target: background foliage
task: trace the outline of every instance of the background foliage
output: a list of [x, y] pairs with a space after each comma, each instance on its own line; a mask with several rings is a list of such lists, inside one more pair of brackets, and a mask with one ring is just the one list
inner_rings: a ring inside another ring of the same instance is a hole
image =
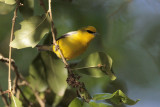
[[[113, 93], [120, 89], [130, 98], [135, 99], [142, 99], [132, 107], [156, 107], [159, 105], [160, 93], [159, 94], [160, 87], [158, 84], [160, 72], [160, 54], [160, 32], [159, 28], [160, 24], [160, 0], [91, 0], [73, 0], [70, 2], [67, 0], [54, 0], [52, 5], [53, 13], [53, 18], [58, 35], [59, 36], [69, 31], [76, 30], [84, 26], [92, 25], [97, 28], [99, 35], [94, 39], [89, 48], [83, 55], [70, 62], [75, 62], [86, 57], [91, 53], [101, 51], [110, 56], [113, 61], [113, 69], [117, 77], [116, 81], [112, 81], [106, 76], [99, 78], [90, 77], [90, 76], [82, 74], [81, 81], [84, 81], [87, 89], [92, 96], [97, 93]], [[39, 53], [35, 48], [30, 48], [19, 49], [13, 49], [12, 56], [18, 66], [19, 70], [32, 84], [34, 88], [41, 92], [43, 98], [43, 91], [50, 87], [54, 96], [49, 96], [47, 100], [48, 104], [55, 105], [61, 101], [60, 105], [65, 106], [70, 103], [71, 100], [76, 97], [76, 92], [69, 88], [64, 80], [68, 77], [63, 71], [65, 71], [63, 63], [52, 53], [48, 52]], [[8, 57], [8, 48], [12, 18], [13, 17], [14, 1], [4, 3], [4, 0], [0, 0], [0, 53], [7, 57]], [[40, 15], [44, 14], [44, 11], [39, 4], [39, 0], [23, 0], [24, 6], [19, 8], [16, 24], [16, 31], [24, 27], [19, 25], [22, 24], [27, 20], [34, 15]], [[0, 62], [0, 86], [5, 90], [7, 90], [7, 78], [8, 76], [7, 72], [8, 68], [4, 63]], [[51, 43], [50, 33], [45, 35], [45, 37], [40, 41], [46, 44]], [[24, 91], [28, 98], [34, 99], [29, 89], [23, 88]], [[35, 33], [40, 32], [38, 28], [34, 30]], [[0, 98], [0, 106], [4, 106], [2, 102]], [[124, 107], [128, 105], [120, 105], [117, 107]], [[68, 102], [65, 98], [71, 99]], [[58, 84], [56, 88], [54, 88], [55, 84]], [[14, 77], [14, 73], [12, 73], [12, 77]], [[75, 99], [80, 104], [79, 100]], [[51, 72], [53, 71], [60, 71], [58, 72]], [[56, 60], [56, 63], [53, 61]], [[44, 36], [44, 34], [40, 37]], [[23, 37], [27, 35], [23, 35]]]

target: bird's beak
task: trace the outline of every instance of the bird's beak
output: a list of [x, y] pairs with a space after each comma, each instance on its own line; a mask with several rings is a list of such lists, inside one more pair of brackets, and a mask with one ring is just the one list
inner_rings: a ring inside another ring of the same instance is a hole
[[100, 33], [96, 32], [95, 31], [94, 36], [99, 35], [99, 34]]

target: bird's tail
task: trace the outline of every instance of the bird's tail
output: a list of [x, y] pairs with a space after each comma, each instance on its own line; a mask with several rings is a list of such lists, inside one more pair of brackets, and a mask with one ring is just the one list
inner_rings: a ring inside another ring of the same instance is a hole
[[53, 47], [52, 49], [53, 45], [36, 45], [36, 47], [38, 50], [39, 51], [53, 51]]

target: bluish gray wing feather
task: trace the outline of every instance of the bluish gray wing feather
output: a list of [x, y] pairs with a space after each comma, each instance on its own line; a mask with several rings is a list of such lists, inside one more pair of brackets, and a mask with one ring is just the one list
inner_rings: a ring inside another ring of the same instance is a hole
[[77, 31], [71, 31], [73, 32], [69, 32], [56, 39], [56, 41], [62, 38], [65, 38], [69, 36], [77, 33]]

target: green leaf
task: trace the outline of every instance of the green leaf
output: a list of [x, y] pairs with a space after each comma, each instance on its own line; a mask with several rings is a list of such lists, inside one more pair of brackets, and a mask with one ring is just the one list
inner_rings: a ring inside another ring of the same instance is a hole
[[[115, 80], [116, 78], [116, 77], [112, 71], [111, 70], [112, 64], [112, 60], [110, 56], [105, 54], [106, 53], [100, 52], [95, 52], [97, 53], [93, 53], [91, 54], [87, 57], [82, 60], [76, 67], [79, 68], [87, 67], [89, 68], [85, 69], [78, 70], [78, 72], [89, 75], [95, 77], [101, 77], [105, 76], [106, 73], [111, 79], [111, 80]], [[100, 66], [102, 67], [97, 67]]]
[[102, 102], [103, 103], [98, 103], [94, 101], [93, 100], [88, 103], [84, 102], [82, 102], [84, 101], [79, 98], [76, 98], [73, 100], [72, 101], [69, 105], [68, 107], [112, 107], [112, 105]]
[[89, 103], [90, 107], [113, 107], [113, 106], [106, 103], [101, 102], [103, 103], [97, 103], [94, 101], [90, 101]]
[[93, 100], [104, 100], [108, 99], [115, 104], [119, 105], [122, 104], [134, 105], [135, 104], [139, 101], [139, 99], [135, 101], [127, 97], [121, 90], [118, 90], [112, 94], [106, 93], [97, 94], [93, 96]]
[[68, 107], [82, 107], [82, 100], [78, 98], [76, 98], [73, 100], [72, 101], [69, 105]]
[[10, 107], [22, 107], [22, 102], [12, 94], [11, 97], [11, 103]]
[[53, 92], [60, 96], [63, 96], [65, 91], [67, 87], [67, 81], [66, 83], [67, 75], [67, 71], [64, 67], [64, 63], [60, 60], [62, 59], [56, 59], [53, 55], [55, 54], [51, 52], [40, 52], [42, 53], [41, 55], [44, 62], [46, 68], [47, 80], [49, 85]]
[[42, 92], [46, 90], [48, 86], [46, 79], [46, 74], [44, 66], [41, 58], [40, 54], [39, 54], [32, 63], [29, 68], [29, 74], [30, 74], [28, 78], [29, 83], [31, 84], [32, 88], [39, 91], [40, 92]]
[[[42, 7], [42, 6], [38, 4], [40, 3], [36, 3], [40, 1], [38, 0], [34, 0], [34, 15], [41, 15], [45, 13], [43, 12], [46, 12], [47, 11], [47, 8], [46, 8], [45, 7], [47, 7], [48, 7], [48, 1], [47, 0], [43, 1], [44, 5], [46, 6], [44, 7], [43, 8]], [[44, 9], [44, 8], [46, 9], [46, 10], [46, 11]], [[55, 20], [55, 18], [53, 19]], [[55, 8], [55, 7], [54, 6], [54, 8]], [[54, 22], [55, 22], [56, 21], [54, 21]], [[57, 27], [56, 26], [56, 28], [57, 28]]]
[[62, 100], [63, 96], [55, 95], [53, 102], [52, 107], [57, 107], [57, 106], [60, 102]]
[[9, 13], [10, 12], [14, 9], [15, 5], [9, 5], [2, 2], [0, 2], [0, 14], [4, 15]]
[[[23, 93], [26, 98], [31, 102], [33, 102], [31, 103], [37, 102], [34, 94], [33, 90], [27, 86], [21, 86], [22, 87], [20, 87], [22, 91], [23, 89]], [[20, 99], [23, 99], [23, 97], [24, 96], [20, 95]]]
[[135, 101], [127, 97], [121, 90], [117, 90], [117, 91], [113, 93], [113, 97], [110, 99], [111, 101], [112, 102], [119, 105], [119, 104], [123, 104], [124, 103], [125, 104], [132, 105], [136, 104], [139, 100], [139, 99]]
[[14, 0], [0, 0], [0, 2], [4, 2], [6, 4], [12, 5], [16, 3], [16, 1]]
[[[23, 0], [20, 2], [24, 5], [22, 6], [20, 6], [19, 9], [20, 13], [22, 14], [25, 19], [30, 17], [33, 16], [34, 10], [34, 0]], [[38, 4], [38, 3], [37, 2], [37, 4]]]
[[97, 94], [93, 96], [93, 100], [102, 100], [109, 99], [113, 97], [113, 95], [109, 93], [99, 93], [101, 94]]
[[15, 34], [15, 39], [10, 43], [11, 47], [19, 49], [28, 47], [32, 47], [32, 48], [36, 46], [44, 36], [45, 34], [49, 32], [49, 28], [50, 28], [49, 22], [47, 16], [39, 17], [41, 16], [34, 16], [32, 17], [31, 17], [25, 20], [20, 23], [21, 25], [21, 29], [16, 31]]

